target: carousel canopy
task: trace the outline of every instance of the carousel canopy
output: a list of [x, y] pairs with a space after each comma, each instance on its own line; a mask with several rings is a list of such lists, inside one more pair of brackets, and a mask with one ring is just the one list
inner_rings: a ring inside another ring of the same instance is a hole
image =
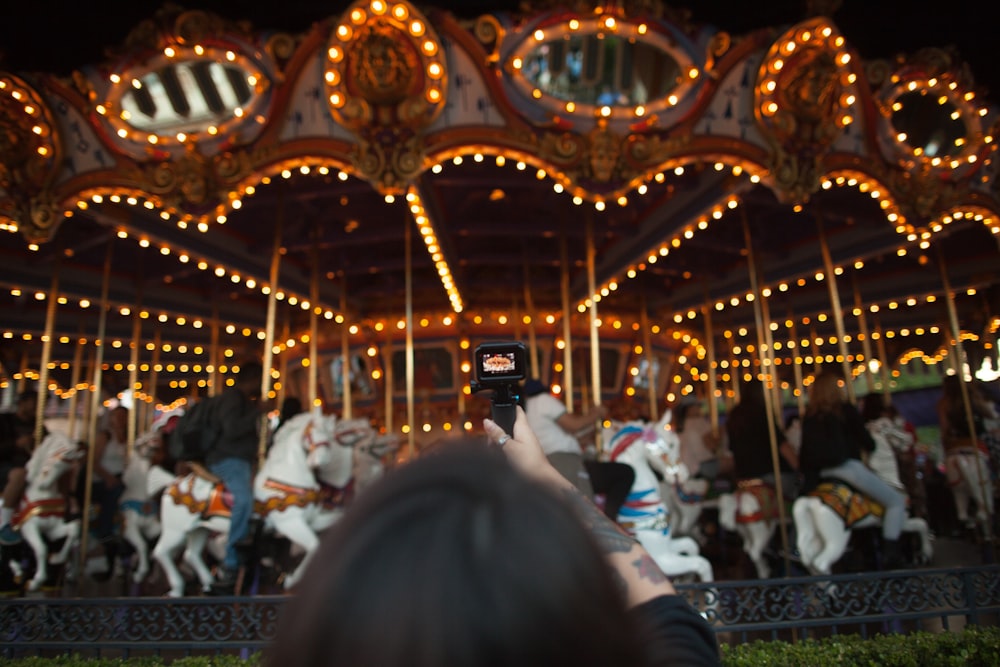
[[597, 313], [602, 338], [652, 344], [681, 375], [677, 390], [702, 392], [708, 369], [759, 368], [761, 342], [782, 367], [846, 358], [857, 372], [874, 358], [887, 365], [946, 359], [958, 330], [974, 365], [996, 356], [1000, 214], [994, 65], [982, 39], [964, 39], [984, 24], [952, 2], [941, 21], [919, 16], [905, 3], [762, 3], [758, 9], [735, 3], [588, 2], [454, 3], [361, 0], [353, 3], [287, 2], [266, 11], [251, 3], [170, 3], [154, 11], [137, 2], [97, 17], [88, 6], [58, 4], [59, 26], [43, 2], [30, 4], [41, 21], [6, 25], [0, 72], [0, 245], [3, 322], [0, 357], [6, 382], [43, 376], [65, 393], [90, 380], [72, 373], [101, 359], [109, 393], [136, 387], [147, 400], [169, 401], [212, 379], [213, 372], [272, 345], [275, 358], [300, 365], [314, 336], [325, 349], [401, 346], [407, 324], [422, 339], [526, 338], [529, 330], [553, 350], [568, 329], [586, 346], [590, 315]]

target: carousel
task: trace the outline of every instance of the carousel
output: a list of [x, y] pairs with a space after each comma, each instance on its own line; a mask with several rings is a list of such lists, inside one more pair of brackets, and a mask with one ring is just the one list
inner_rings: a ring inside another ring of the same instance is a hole
[[824, 367], [841, 371], [850, 397], [938, 386], [949, 373], [996, 384], [1000, 319], [1000, 173], [996, 159], [998, 111], [957, 51], [933, 45], [889, 59], [865, 59], [838, 27], [835, 11], [800, 14], [783, 24], [732, 35], [661, 2], [539, 2], [471, 17], [405, 0], [359, 0], [295, 32], [169, 4], [149, 14], [100, 59], [65, 75], [0, 69], [0, 306], [5, 314], [0, 349], [5, 405], [26, 386], [45, 388], [38, 416], [64, 421], [68, 436], [92, 442], [101, 413], [119, 403], [129, 406], [129, 448], [165, 413], [219, 391], [248, 359], [264, 361], [263, 392], [278, 406], [290, 396], [317, 412], [367, 421], [377, 432], [400, 439], [402, 459], [455, 432], [478, 430], [491, 402], [470, 389], [476, 347], [487, 341], [522, 341], [528, 350], [526, 376], [543, 380], [573, 410], [606, 403], [614, 420], [658, 420], [681, 401], [703, 401], [717, 429], [745, 377], [763, 378], [773, 410], [802, 411], [811, 379]]

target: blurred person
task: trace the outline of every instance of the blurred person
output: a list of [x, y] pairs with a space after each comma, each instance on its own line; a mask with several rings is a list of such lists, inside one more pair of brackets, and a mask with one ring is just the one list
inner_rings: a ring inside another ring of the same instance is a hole
[[789, 501], [798, 495], [799, 483], [797, 474], [798, 464], [798, 453], [796, 447], [786, 437], [780, 422], [769, 414], [764, 394], [764, 384], [756, 379], [742, 381], [740, 392], [742, 400], [729, 411], [725, 424], [726, 434], [733, 460], [733, 475], [737, 482], [758, 479], [772, 486], [776, 485], [771, 445], [769, 420], [772, 424], [778, 441], [779, 467], [783, 497]]
[[120, 405], [108, 412], [106, 425], [98, 432], [95, 444], [92, 495], [100, 504], [100, 510], [94, 528], [96, 538], [101, 541], [107, 541], [114, 532], [114, 521], [120, 497], [123, 490], [122, 476], [127, 464], [128, 420], [128, 409]]
[[969, 423], [962, 391], [961, 380], [957, 375], [947, 375], [942, 382], [942, 395], [937, 404], [937, 410], [943, 447], [946, 453], [965, 448], [978, 448], [988, 455], [988, 450], [983, 442], [997, 418], [996, 408], [975, 383], [966, 383], [966, 390], [973, 423], [974, 433], [970, 433]]
[[906, 515], [905, 496], [887, 483], [862, 462], [862, 452], [871, 453], [876, 447], [859, 411], [845, 399], [841, 385], [841, 378], [833, 372], [825, 371], [818, 374], [810, 387], [808, 404], [802, 423], [802, 441], [799, 463], [805, 479], [803, 491], [807, 493], [816, 487], [822, 478], [834, 478], [845, 482], [884, 507], [884, 514], [882, 520], [883, 553], [887, 569], [899, 568], [903, 562], [899, 539]]
[[304, 580], [309, 583], [286, 606], [276, 639], [263, 660], [271, 666], [377, 665], [381, 667], [416, 667], [510, 665], [525, 667], [561, 665], [719, 665], [718, 647], [711, 628], [677, 592], [640, 545], [606, 517], [550, 464], [519, 406], [512, 439], [489, 419], [483, 421], [491, 445], [470, 436], [440, 446], [388, 474], [368, 489], [326, 534]]
[[233, 592], [241, 562], [238, 547], [248, 536], [253, 504], [252, 480], [259, 447], [259, 433], [263, 414], [266, 410], [261, 399], [262, 365], [257, 362], [249, 362], [240, 367], [233, 385], [224, 388], [213, 408], [211, 421], [218, 432], [218, 438], [205, 457], [208, 470], [223, 482], [233, 498], [230, 526], [223, 561], [215, 578], [214, 592]]
[[595, 432], [597, 422], [605, 416], [607, 411], [605, 406], [596, 407], [588, 412], [570, 413], [563, 402], [551, 393], [550, 389], [538, 379], [530, 379], [525, 382], [522, 392], [524, 399], [524, 408], [530, 428], [536, 435], [548, 460], [564, 477], [570, 481], [588, 498], [593, 498], [595, 492], [584, 462], [581, 440]]
[[[0, 499], [0, 544], [7, 545], [18, 544], [21, 540], [20, 534], [12, 524], [14, 513], [18, 508], [27, 485], [26, 466], [34, 447], [35, 429], [37, 421], [38, 393], [34, 390], [25, 390], [19, 394], [14, 411], [0, 414], [0, 484], [3, 484], [3, 493]], [[43, 438], [49, 433], [43, 426]]]
[[704, 413], [700, 402], [687, 402], [679, 404], [674, 412], [673, 429], [680, 439], [680, 459], [687, 467], [692, 477], [705, 479], [711, 482], [721, 475], [728, 475], [732, 469], [731, 454], [727, 451], [720, 451], [720, 439], [715, 433], [710, 420]]
[[607, 517], [615, 519], [627, 498], [635, 479], [635, 472], [629, 465], [610, 461], [603, 461], [585, 455], [581, 441], [594, 433], [597, 421], [607, 416], [607, 407], [603, 405], [585, 413], [577, 414], [568, 412], [564, 404], [540, 380], [530, 379], [525, 384], [522, 392], [525, 397], [525, 408], [529, 424], [534, 432], [543, 434], [539, 439], [549, 461], [589, 499], [598, 500]]

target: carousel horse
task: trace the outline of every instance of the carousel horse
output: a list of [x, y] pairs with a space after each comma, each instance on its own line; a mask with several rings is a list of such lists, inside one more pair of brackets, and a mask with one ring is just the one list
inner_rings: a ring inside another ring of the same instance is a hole
[[681, 461], [680, 451], [681, 441], [662, 420], [656, 430], [664, 436], [648, 444], [657, 456], [649, 461], [661, 478], [660, 488], [670, 521], [671, 532], [675, 537], [688, 536], [701, 543], [703, 539], [699, 529], [698, 522], [705, 505], [705, 499], [709, 489], [709, 481], [692, 477], [687, 465]]
[[[345, 423], [332, 415], [325, 416], [317, 409], [314, 413], [305, 412], [289, 419], [274, 433], [274, 443], [254, 482], [255, 511], [264, 520], [264, 529], [278, 534], [288, 539], [303, 555], [295, 569], [284, 577], [283, 588], [290, 589], [296, 585], [319, 544], [319, 534], [339, 518], [339, 512], [328, 511], [324, 502], [326, 494], [319, 476], [325, 474], [345, 484], [351, 479], [355, 455], [346, 433]], [[308, 449], [322, 448], [326, 450], [324, 458], [313, 460], [304, 466], [307, 450], [288, 444], [301, 441], [308, 443]]]
[[[35, 574], [26, 587], [31, 591], [38, 591], [48, 578], [48, 564], [59, 565], [67, 562], [72, 548], [76, 545], [80, 537], [81, 523], [80, 518], [66, 519], [66, 500], [59, 488], [59, 479], [73, 469], [75, 462], [85, 456], [85, 449], [62, 433], [52, 432], [36, 448], [26, 466], [27, 487], [22, 502], [14, 519], [14, 523], [20, 530], [22, 537], [32, 550], [35, 557]], [[64, 540], [61, 549], [50, 556], [48, 542], [60, 539]]]
[[668, 518], [667, 509], [661, 498], [659, 481], [653, 471], [665, 468], [662, 456], [665, 446], [661, 441], [677, 437], [668, 429], [669, 412], [653, 427], [637, 423], [629, 423], [620, 428], [606, 430], [606, 440], [610, 453], [609, 460], [629, 464], [635, 472], [635, 480], [627, 498], [620, 511], [617, 521], [627, 531], [636, 537], [667, 577], [695, 574], [703, 582], [713, 581], [714, 575], [711, 563], [701, 555], [698, 543], [690, 537], [674, 537]]
[[134, 583], [141, 583], [150, 572], [149, 545], [157, 540], [161, 532], [158, 495], [175, 477], [161, 465], [165, 458], [165, 446], [161, 432], [166, 420], [158, 418], [149, 432], [138, 439], [122, 477], [124, 489], [119, 502], [123, 525], [123, 537], [134, 549], [137, 561], [132, 576]]
[[[227, 534], [229, 530], [231, 499], [226, 488], [193, 472], [172, 480], [162, 496], [160, 516], [162, 532], [153, 553], [165, 572], [170, 586], [169, 597], [183, 597], [185, 582], [174, 561], [177, 550], [184, 545], [183, 559], [195, 572], [203, 591], [209, 592], [214, 579], [201, 554], [211, 534]], [[256, 503], [255, 511], [267, 521], [268, 514], [304, 501], [316, 484], [313, 470], [326, 463], [330, 455], [335, 419], [315, 412], [302, 414], [283, 425], [281, 438], [276, 438], [268, 452], [267, 459], [255, 479], [255, 488], [266, 488], [265, 481], [272, 479], [286, 485], [287, 489], [273, 489], [274, 497], [268, 495], [264, 504]], [[283, 499], [278, 496], [284, 493], [290, 497]]]
[[[953, 495], [959, 523], [965, 527], [971, 529], [977, 526], [981, 529], [988, 524], [994, 512], [994, 493], [988, 455], [982, 448], [967, 447], [947, 451], [945, 457], [946, 478]], [[970, 501], [974, 501], [976, 513], [974, 518], [969, 516]]]
[[748, 555], [755, 567], [759, 578], [764, 579], [769, 578], [771, 574], [770, 565], [764, 555], [764, 551], [771, 542], [780, 517], [776, 490], [774, 486], [759, 479], [740, 481], [733, 492], [719, 495], [719, 525], [728, 531], [737, 533], [741, 538], [744, 552]]
[[[829, 479], [821, 482], [819, 486], [808, 494], [800, 496], [793, 502], [792, 511], [797, 535], [796, 542], [802, 563], [812, 574], [831, 574], [832, 566], [843, 556], [851, 537], [851, 530], [881, 525], [882, 507], [840, 480]], [[923, 518], [907, 516], [903, 525], [903, 533], [916, 533], [920, 540], [920, 551], [917, 562], [928, 563], [933, 555], [929, 526]]]
[[347, 466], [335, 456], [316, 470], [316, 478], [320, 486], [321, 511], [328, 525], [338, 519], [355, 496], [384, 473], [387, 458], [394, 456], [399, 444], [395, 436], [379, 434], [367, 419], [361, 417], [338, 421], [334, 433], [334, 442], [353, 454]]

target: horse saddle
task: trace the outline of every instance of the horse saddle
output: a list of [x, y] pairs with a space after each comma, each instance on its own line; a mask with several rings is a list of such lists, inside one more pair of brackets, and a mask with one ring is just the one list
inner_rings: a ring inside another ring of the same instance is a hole
[[270, 490], [279, 492], [278, 495], [271, 496], [265, 501], [255, 501], [254, 508], [256, 513], [263, 516], [276, 511], [282, 511], [290, 507], [305, 507], [322, 501], [322, 493], [319, 489], [294, 486], [279, 481], [269, 477], [264, 483], [264, 487]]
[[192, 490], [194, 483], [194, 476], [189, 476], [187, 488], [182, 488], [183, 480], [176, 481], [169, 489], [169, 493], [175, 502], [188, 508], [191, 512], [200, 514], [205, 520], [216, 517], [231, 517], [233, 502], [232, 495], [221, 482], [213, 486], [206, 500], [199, 500], [193, 496]]
[[[780, 517], [777, 499], [777, 493], [774, 486], [760, 479], [740, 480], [737, 485], [736, 495], [749, 494], [756, 500], [758, 507], [757, 511], [750, 513], [738, 512], [736, 518], [737, 524], [750, 524], [762, 521], [777, 521]], [[742, 503], [737, 506], [742, 508]]]
[[134, 499], [121, 501], [121, 510], [130, 510], [141, 516], [147, 517], [150, 516], [158, 516], [159, 512], [159, 503], [147, 500], [138, 500]]
[[60, 497], [28, 502], [24, 502], [15, 515], [12, 522], [12, 526], [19, 526], [31, 518], [39, 518], [56, 516], [61, 517], [65, 517], [67, 508], [64, 498]]
[[824, 480], [812, 491], [808, 495], [816, 497], [829, 507], [843, 520], [845, 528], [849, 529], [862, 520], [870, 516], [874, 516], [880, 519], [884, 512], [883, 506], [841, 480]]

